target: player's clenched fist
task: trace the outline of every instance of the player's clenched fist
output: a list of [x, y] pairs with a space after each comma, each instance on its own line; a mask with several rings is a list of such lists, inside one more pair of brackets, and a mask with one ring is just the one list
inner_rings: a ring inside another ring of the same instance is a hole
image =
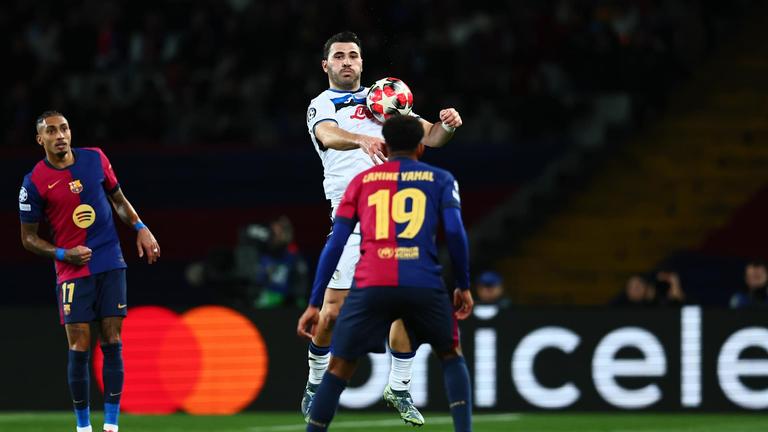
[[463, 123], [461, 118], [458, 112], [453, 108], [447, 108], [440, 111], [439, 116], [442, 123], [447, 126], [452, 128], [456, 128], [460, 127]]
[[454, 305], [456, 318], [459, 320], [463, 320], [469, 317], [472, 311], [474, 302], [470, 290], [462, 290], [457, 287], [454, 291]]
[[89, 261], [90, 261], [92, 254], [92, 249], [82, 245], [66, 250], [64, 256], [64, 261], [76, 265], [83, 265]]

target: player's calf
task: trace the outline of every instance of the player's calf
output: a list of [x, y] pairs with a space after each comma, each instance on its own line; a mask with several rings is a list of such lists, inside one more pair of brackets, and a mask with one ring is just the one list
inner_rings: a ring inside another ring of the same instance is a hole
[[325, 431], [333, 418], [336, 412], [340, 396], [349, 382], [327, 371], [321, 384], [318, 389], [314, 403], [309, 417], [307, 421], [308, 424], [307, 431]]
[[89, 365], [90, 351], [78, 351], [70, 350], [68, 356], [68, 366], [67, 370], [68, 378], [68, 382], [75, 412], [78, 432], [91, 432], [91, 427], [90, 421], [89, 398], [90, 380]]
[[100, 345], [104, 355], [103, 364], [104, 399], [104, 431], [117, 432], [120, 402], [123, 389], [124, 375], [124, 371], [122, 355], [122, 343], [117, 343]]
[[456, 352], [445, 355], [440, 355], [443, 371], [445, 386], [455, 430], [464, 432], [471, 431], [472, 405], [469, 374], [464, 357]]

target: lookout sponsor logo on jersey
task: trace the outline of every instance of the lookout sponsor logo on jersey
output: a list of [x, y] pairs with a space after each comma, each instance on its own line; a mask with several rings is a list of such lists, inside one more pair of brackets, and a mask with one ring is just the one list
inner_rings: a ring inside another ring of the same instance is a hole
[[372, 113], [371, 113], [365, 105], [358, 105], [356, 108], [355, 112], [349, 117], [352, 119], [358, 119], [363, 120], [368, 118], [369, 119], [373, 117]]

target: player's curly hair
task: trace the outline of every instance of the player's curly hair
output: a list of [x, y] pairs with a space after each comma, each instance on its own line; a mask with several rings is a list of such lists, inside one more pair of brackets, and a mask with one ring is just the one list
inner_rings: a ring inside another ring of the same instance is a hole
[[424, 130], [421, 123], [418, 118], [406, 115], [396, 115], [385, 121], [382, 130], [382, 134], [390, 151], [411, 151], [416, 150], [424, 135]]
[[342, 42], [349, 42], [357, 44], [358, 48], [362, 51], [362, 46], [361, 42], [359, 38], [354, 32], [350, 31], [345, 31], [332, 35], [325, 43], [323, 49], [323, 59], [327, 59], [330, 52], [330, 48], [333, 43]]
[[41, 127], [45, 127], [45, 119], [49, 117], [58, 116], [63, 116], [63, 114], [55, 110], [46, 110], [37, 117], [35, 124], [35, 129], [39, 132]]

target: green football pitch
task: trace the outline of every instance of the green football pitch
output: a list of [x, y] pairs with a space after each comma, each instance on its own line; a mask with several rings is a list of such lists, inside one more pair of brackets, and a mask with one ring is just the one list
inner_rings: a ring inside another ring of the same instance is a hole
[[[600, 413], [561, 414], [514, 414], [489, 414], [477, 413], [474, 418], [474, 430], [480, 432], [512, 431], [539, 432], [689, 432], [768, 432], [768, 414], [606, 414]], [[195, 431], [230, 432], [280, 432], [303, 431], [305, 427], [298, 413], [254, 413], [229, 416], [190, 416], [186, 415], [152, 416], [122, 415], [120, 421], [120, 432], [180, 432]], [[71, 413], [30, 412], [20, 413], [0, 412], [0, 431], [25, 432], [75, 431], [74, 419]], [[375, 432], [404, 431], [415, 430], [387, 413], [365, 413], [339, 412], [330, 430]], [[448, 432], [453, 431], [450, 418], [446, 413], [426, 413], [427, 423], [420, 431]], [[99, 412], [93, 415], [93, 426], [100, 426], [102, 419]]]

